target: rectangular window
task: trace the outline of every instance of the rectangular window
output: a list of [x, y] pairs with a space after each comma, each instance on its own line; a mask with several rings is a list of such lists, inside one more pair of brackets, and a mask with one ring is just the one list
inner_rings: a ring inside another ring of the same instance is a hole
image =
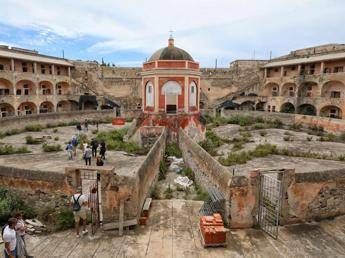
[[341, 93], [338, 91], [331, 91], [331, 98], [340, 98]]
[[339, 66], [338, 67], [334, 67], [334, 73], [344, 72], [343, 71], [343, 67]]
[[292, 71], [296, 70], [296, 66], [292, 66], [291, 69]]
[[60, 67], [57, 67], [57, 75], [60, 75], [61, 73]]
[[278, 72], [280, 70], [278, 68], [274, 68], [274, 72]]
[[4, 65], [2, 64], [0, 64], [0, 70], [4, 70]]
[[329, 68], [324, 68], [324, 73], [330, 73], [331, 71], [331, 69]]
[[45, 74], [45, 66], [43, 65], [41, 65], [41, 73], [44, 74]]
[[28, 70], [27, 63], [23, 62], [22, 65], [22, 70], [23, 72], [27, 72]]

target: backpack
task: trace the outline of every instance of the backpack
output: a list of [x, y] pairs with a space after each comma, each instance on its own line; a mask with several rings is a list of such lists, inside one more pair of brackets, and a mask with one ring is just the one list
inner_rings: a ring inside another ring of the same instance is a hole
[[74, 212], [80, 211], [81, 207], [80, 203], [79, 205], [79, 200], [82, 195], [79, 195], [77, 199], [76, 200], [74, 194], [73, 197], [73, 202], [74, 200], [73, 204], [73, 208], [72, 208]]
[[1, 229], [1, 236], [3, 240], [3, 237], [4, 231], [7, 225], [6, 223]]

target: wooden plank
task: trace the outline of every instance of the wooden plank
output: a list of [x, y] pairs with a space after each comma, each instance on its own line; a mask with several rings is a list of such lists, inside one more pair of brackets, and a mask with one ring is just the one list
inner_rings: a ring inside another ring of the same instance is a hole
[[[116, 222], [112, 223], [108, 223], [103, 225], [103, 230], [111, 230], [118, 229], [120, 225], [119, 222]], [[137, 219], [130, 219], [132, 220], [127, 220], [123, 221], [123, 227], [134, 226], [138, 224]]]
[[123, 226], [124, 220], [124, 201], [122, 200], [120, 201], [119, 216], [119, 236], [122, 236], [123, 234], [123, 230], [124, 224]]
[[143, 211], [148, 211], [150, 208], [152, 200], [152, 198], [146, 198], [143, 208]]

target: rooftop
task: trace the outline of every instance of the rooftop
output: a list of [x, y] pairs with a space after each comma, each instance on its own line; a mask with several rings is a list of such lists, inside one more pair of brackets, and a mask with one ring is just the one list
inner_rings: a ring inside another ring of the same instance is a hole
[[35, 50], [31, 50], [19, 48], [17, 48], [1, 45], [0, 48], [0, 57], [7, 58], [23, 60], [34, 62], [46, 63], [59, 65], [68, 66], [73, 66], [73, 64], [66, 59], [51, 56], [39, 54], [39, 52]]

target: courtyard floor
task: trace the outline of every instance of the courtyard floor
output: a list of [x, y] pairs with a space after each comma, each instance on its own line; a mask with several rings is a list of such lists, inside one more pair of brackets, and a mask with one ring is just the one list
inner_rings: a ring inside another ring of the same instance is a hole
[[97, 240], [91, 240], [86, 236], [77, 240], [74, 231], [66, 231], [44, 236], [29, 236], [27, 240], [30, 253], [36, 257], [160, 257], [263, 257], [267, 258], [282, 257], [345, 257], [345, 216], [319, 222], [280, 227], [278, 240], [273, 239], [261, 231], [256, 229], [238, 230], [233, 230], [228, 234], [228, 247], [204, 249], [201, 244], [198, 229], [198, 212], [203, 202], [172, 199], [166, 200], [153, 201], [148, 225], [144, 227], [139, 226], [134, 230], [127, 231], [124, 236], [118, 237], [116, 232], [99, 233]]

